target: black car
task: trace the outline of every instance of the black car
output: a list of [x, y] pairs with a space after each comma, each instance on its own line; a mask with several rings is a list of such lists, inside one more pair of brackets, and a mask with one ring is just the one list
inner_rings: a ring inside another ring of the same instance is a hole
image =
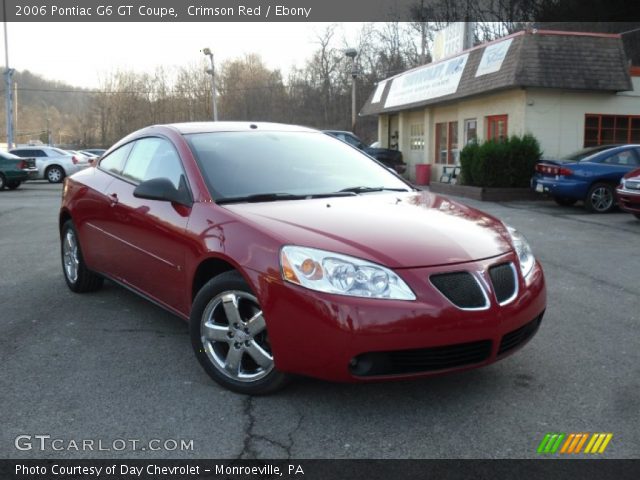
[[366, 146], [353, 132], [333, 130], [326, 130], [323, 132], [337, 138], [363, 151], [370, 156], [382, 163], [386, 166], [393, 169], [399, 174], [405, 173], [406, 169], [406, 165], [403, 161], [402, 153], [400, 151], [386, 148], [377, 148]]

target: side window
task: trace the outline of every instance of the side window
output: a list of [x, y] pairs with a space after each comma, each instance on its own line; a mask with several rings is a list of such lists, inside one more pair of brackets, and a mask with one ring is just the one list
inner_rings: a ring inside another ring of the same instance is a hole
[[636, 166], [637, 162], [633, 151], [629, 150], [618, 152], [618, 153], [610, 156], [603, 160], [603, 163], [622, 166]]
[[132, 147], [132, 143], [123, 146], [114, 151], [107, 156], [103, 157], [100, 162], [99, 167], [104, 170], [111, 173], [117, 174], [121, 174], [126, 159]]
[[166, 178], [170, 180], [177, 189], [180, 185], [180, 180], [183, 175], [183, 171], [180, 159], [172, 144], [167, 140], [160, 138], [145, 138], [135, 142], [131, 153], [124, 169], [123, 176], [137, 183], [156, 178]]

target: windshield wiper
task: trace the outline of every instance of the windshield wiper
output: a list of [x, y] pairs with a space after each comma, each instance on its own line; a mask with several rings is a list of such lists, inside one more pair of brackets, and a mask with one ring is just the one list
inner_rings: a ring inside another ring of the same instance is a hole
[[344, 188], [338, 192], [352, 192], [356, 194], [362, 193], [375, 192], [386, 191], [407, 192], [411, 191], [409, 189], [401, 188], [378, 187], [357, 186], [353, 187]]
[[345, 196], [352, 196], [356, 193], [347, 191], [342, 191], [340, 192], [327, 193], [307, 194], [275, 193], [262, 193], [245, 196], [231, 197], [223, 198], [216, 200], [216, 204], [235, 203], [241, 203], [245, 202], [250, 203], [265, 202], [287, 200], [297, 200]]

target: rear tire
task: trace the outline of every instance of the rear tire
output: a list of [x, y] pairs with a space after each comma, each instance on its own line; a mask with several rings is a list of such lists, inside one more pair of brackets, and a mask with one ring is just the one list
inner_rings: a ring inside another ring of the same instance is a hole
[[72, 221], [68, 220], [63, 226], [61, 232], [61, 257], [64, 277], [69, 289], [76, 293], [83, 293], [95, 291], [102, 287], [104, 280], [103, 278], [90, 270], [85, 265], [77, 234]]
[[258, 301], [247, 283], [237, 271], [228, 271], [215, 277], [204, 285], [195, 298], [190, 319], [190, 332], [193, 349], [199, 362], [210, 377], [225, 388], [242, 394], [259, 395], [272, 393], [284, 387], [289, 382], [289, 376], [276, 370], [267, 333], [266, 324]]
[[560, 197], [554, 196], [553, 199], [558, 205], [565, 206], [570, 206], [574, 205], [577, 201], [577, 199], [570, 198], [566, 197]]
[[6, 185], [6, 180], [3, 174], [0, 173], [0, 190], [4, 189], [4, 188]]
[[589, 212], [598, 213], [608, 213], [615, 207], [615, 197], [614, 188], [612, 185], [605, 183], [596, 183], [590, 188], [586, 198], [585, 199], [585, 207]]
[[45, 178], [51, 183], [58, 183], [62, 182], [65, 177], [65, 173], [61, 166], [54, 165], [47, 168], [45, 172]]
[[640, 213], [633, 213], [634, 216], [639, 220], [640, 220]]
[[21, 184], [21, 182], [19, 181], [15, 181], [11, 182], [8, 182], [7, 184], [7, 188], [10, 190], [14, 190], [18, 188]]

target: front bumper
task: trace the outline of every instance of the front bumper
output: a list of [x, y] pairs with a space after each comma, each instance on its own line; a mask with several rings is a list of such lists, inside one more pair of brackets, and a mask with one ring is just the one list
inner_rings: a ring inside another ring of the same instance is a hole
[[[508, 304], [500, 306], [491, 289], [491, 281], [484, 282], [490, 302], [489, 308], [479, 311], [463, 310], [453, 305], [429, 281], [430, 274], [463, 271], [487, 273], [490, 266], [509, 261], [518, 264], [512, 253], [487, 260], [441, 267], [403, 269], [395, 270], [412, 289], [418, 298], [414, 301], [400, 301], [358, 298], [320, 293], [286, 283], [275, 277], [264, 276], [256, 272], [249, 272], [256, 287], [266, 321], [276, 366], [281, 371], [336, 381], [364, 381], [434, 375], [487, 365], [515, 351], [534, 335], [546, 306], [546, 294], [543, 272], [538, 262], [525, 281], [518, 273], [518, 295]], [[388, 370], [362, 369], [362, 363], [375, 358], [384, 358], [389, 352], [412, 355], [418, 351], [437, 356], [450, 355], [450, 349], [464, 349], [466, 344], [479, 345], [486, 350], [481, 356], [466, 357], [467, 353], [461, 352], [468, 362], [449, 364], [443, 363], [443, 368], [420, 370], [411, 369], [398, 373], [386, 374]]]
[[617, 200], [619, 207], [623, 210], [631, 213], [640, 214], [640, 190], [622, 189], [616, 189], [616, 194]]

